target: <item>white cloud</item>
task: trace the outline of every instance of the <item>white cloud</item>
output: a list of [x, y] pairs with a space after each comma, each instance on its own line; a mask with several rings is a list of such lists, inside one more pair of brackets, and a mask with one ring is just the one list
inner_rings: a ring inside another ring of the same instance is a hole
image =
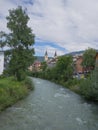
[[17, 6], [14, 4], [9, 0], [0, 0], [0, 32], [1, 30], [4, 31], [8, 32], [8, 30], [6, 26], [7, 22], [6, 20], [6, 16], [10, 15], [9, 14], [8, 10], [11, 9], [15, 8]]
[[4, 16], [3, 17], [3, 19], [0, 18], [0, 26], [1, 26], [0, 30], [2, 29], [6, 30], [6, 20], [4, 20], [5, 16], [8, 15], [8, 9], [14, 8], [18, 5], [23, 5], [23, 7], [26, 7], [28, 11], [28, 15], [30, 16], [30, 20], [28, 25], [33, 29], [36, 36], [44, 40], [51, 41], [49, 42], [54, 42], [60, 46], [66, 48], [69, 52], [79, 50], [85, 49], [89, 47], [93, 47], [97, 49], [98, 49], [98, 23], [98, 16], [97, 18], [98, 10], [98, 0], [31, 0], [32, 3], [25, 3], [29, 0], [0, 0], [0, 15]]
[[[74, 0], [65, 1], [65, 3], [64, 5], [64, 1], [60, 0], [45, 0], [39, 1], [41, 0], [35, 0], [37, 1], [34, 5], [34, 9], [33, 7], [32, 12], [39, 14], [41, 16], [35, 15], [31, 16], [33, 20], [32, 25], [32, 26], [34, 29], [35, 33], [43, 39], [44, 39], [56, 42], [57, 44], [66, 48], [70, 51], [85, 49], [88, 47], [96, 47], [93, 44], [93, 42], [96, 38], [97, 40], [98, 28], [98, 19], [96, 15], [98, 14], [98, 1], [96, 0]], [[98, 47], [98, 45], [96, 45], [97, 49]], [[31, 21], [30, 24], [31, 26]], [[74, 42], [74, 47], [73, 45]]]

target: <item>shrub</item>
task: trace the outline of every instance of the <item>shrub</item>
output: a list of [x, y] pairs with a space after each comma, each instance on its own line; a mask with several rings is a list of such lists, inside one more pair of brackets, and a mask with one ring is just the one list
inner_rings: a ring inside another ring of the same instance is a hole
[[92, 81], [89, 79], [87, 79], [83, 81], [80, 83], [80, 92], [85, 98], [90, 99], [92, 95], [92, 88], [91, 90], [92, 86], [91, 88], [92, 84]]
[[33, 90], [34, 89], [34, 85], [30, 78], [26, 78], [24, 82], [26, 86], [29, 90]]
[[12, 77], [10, 77], [6, 78], [0, 79], [0, 111], [7, 107], [12, 105], [13, 104], [17, 101], [25, 97], [32, 88], [33, 90], [33, 85], [30, 79], [28, 78], [24, 81], [21, 82], [17, 81]]
[[98, 101], [98, 68], [97, 66], [91, 75], [90, 78], [87, 79], [80, 83], [80, 90], [82, 95], [86, 98], [92, 100]]

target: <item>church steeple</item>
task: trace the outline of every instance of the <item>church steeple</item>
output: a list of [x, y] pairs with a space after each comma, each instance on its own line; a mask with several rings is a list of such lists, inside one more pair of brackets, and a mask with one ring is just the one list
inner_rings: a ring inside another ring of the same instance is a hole
[[44, 59], [47, 63], [48, 60], [48, 56], [47, 49], [45, 53]]
[[57, 58], [57, 54], [55, 50], [54, 58]]
[[48, 56], [47, 50], [46, 49], [45, 56]]

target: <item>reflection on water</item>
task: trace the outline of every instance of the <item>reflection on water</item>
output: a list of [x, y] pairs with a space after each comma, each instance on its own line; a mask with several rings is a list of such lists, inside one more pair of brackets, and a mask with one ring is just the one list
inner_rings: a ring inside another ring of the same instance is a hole
[[0, 130], [97, 130], [98, 128], [98, 105], [91, 104], [86, 102], [79, 96], [75, 94], [67, 89], [65, 89], [60, 86], [55, 84], [48, 81], [43, 80], [34, 78], [33, 79], [35, 85], [35, 89], [26, 99], [19, 102], [13, 106], [9, 108], [5, 111], [0, 114]]

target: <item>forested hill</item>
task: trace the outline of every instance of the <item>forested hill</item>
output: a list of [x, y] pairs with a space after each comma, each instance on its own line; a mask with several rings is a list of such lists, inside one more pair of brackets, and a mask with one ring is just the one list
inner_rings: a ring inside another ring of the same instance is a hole
[[44, 60], [44, 56], [35, 56], [35, 60], [39, 60], [37, 61], [43, 62]]
[[[83, 54], [85, 52], [82, 50], [82, 51], [75, 51], [75, 52], [68, 53], [67, 55], [71, 55], [74, 56], [75, 55]], [[66, 55], [66, 54], [65, 55]]]
[[[35, 56], [36, 60], [40, 61], [41, 62], [45, 61], [44, 60], [44, 56]], [[49, 57], [49, 59], [51, 58], [53, 57]]]

